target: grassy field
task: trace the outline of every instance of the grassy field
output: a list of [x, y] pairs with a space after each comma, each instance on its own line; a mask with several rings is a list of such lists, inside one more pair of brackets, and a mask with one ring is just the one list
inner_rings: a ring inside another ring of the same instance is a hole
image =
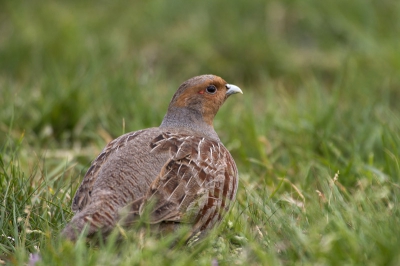
[[[40, 254], [38, 265], [375, 265], [400, 265], [400, 51], [400, 1], [333, 0], [285, 1], [276, 0], [160, 1], [34, 1], [4, 0], [0, 5], [0, 264], [23, 265]], [[240, 174], [238, 197], [232, 210], [221, 225], [199, 244], [188, 247], [181, 244], [171, 249], [172, 237], [157, 238], [144, 229], [120, 230], [125, 236], [124, 242], [116, 244], [113, 240], [95, 245], [81, 240], [74, 245], [59, 239], [59, 233], [72, 216], [70, 208], [72, 197], [90, 163], [110, 140], [126, 132], [159, 125], [174, 92], [183, 81], [193, 76], [213, 73], [242, 88], [244, 95], [231, 97], [216, 116], [215, 128], [237, 162]]]

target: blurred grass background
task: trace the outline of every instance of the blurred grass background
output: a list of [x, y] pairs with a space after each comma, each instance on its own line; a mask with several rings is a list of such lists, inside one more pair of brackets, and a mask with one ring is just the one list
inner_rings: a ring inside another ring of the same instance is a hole
[[[399, 215], [400, 143], [400, 2], [394, 0], [258, 1], [184, 1], [180, 0], [120, 1], [6, 1], [0, 3], [0, 263], [23, 265], [32, 253], [40, 252], [43, 265], [151, 265], [162, 260], [164, 264], [185, 265], [236, 264], [263, 265], [334, 265], [349, 264], [372, 265], [399, 265], [398, 248], [400, 244]], [[242, 88], [244, 95], [231, 97], [216, 117], [215, 128], [237, 162], [241, 176], [237, 202], [222, 226], [201, 244], [190, 249], [169, 250], [169, 239], [141, 238], [134, 232], [122, 247], [110, 245], [96, 247], [80, 242], [75, 246], [58, 240], [57, 235], [72, 215], [70, 211], [71, 198], [90, 163], [109, 140], [126, 132], [159, 125], [172, 95], [180, 84], [190, 77], [208, 73], [215, 74]]]

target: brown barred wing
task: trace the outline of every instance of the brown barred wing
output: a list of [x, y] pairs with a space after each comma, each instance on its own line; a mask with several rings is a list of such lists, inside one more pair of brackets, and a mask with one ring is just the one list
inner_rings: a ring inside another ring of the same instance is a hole
[[229, 152], [220, 142], [197, 136], [191, 136], [167, 132], [156, 137], [151, 144], [152, 152], [156, 153], [165, 152], [170, 153], [170, 158], [162, 168], [159, 175], [151, 185], [140, 206], [139, 210], [134, 210], [139, 204], [132, 204], [132, 213], [142, 215], [149, 205], [150, 224], [164, 222], [176, 222], [193, 224], [193, 232], [206, 230], [212, 227], [222, 219], [223, 215], [229, 208], [235, 197], [238, 183], [238, 172], [234, 161]]

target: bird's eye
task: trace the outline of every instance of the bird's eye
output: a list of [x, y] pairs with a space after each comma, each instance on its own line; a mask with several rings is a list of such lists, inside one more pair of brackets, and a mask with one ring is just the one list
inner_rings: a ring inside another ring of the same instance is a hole
[[217, 90], [217, 88], [213, 85], [211, 85], [206, 88], [206, 92], [210, 94], [215, 94]]

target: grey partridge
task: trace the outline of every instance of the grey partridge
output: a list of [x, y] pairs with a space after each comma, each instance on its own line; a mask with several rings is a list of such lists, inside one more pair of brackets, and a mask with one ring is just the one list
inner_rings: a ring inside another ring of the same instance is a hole
[[[190, 78], [178, 88], [169, 105], [167, 113], [159, 127], [145, 129], [125, 134], [110, 142], [92, 163], [75, 195], [72, 205], [72, 209], [75, 215], [62, 232], [63, 236], [74, 241], [85, 228], [88, 237], [98, 232], [105, 235], [123, 220], [124, 226], [136, 221], [147, 210], [149, 224], [158, 226], [161, 231], [174, 231], [182, 225], [189, 226], [191, 235], [203, 235], [220, 221], [235, 199], [238, 185], [238, 170], [231, 155], [221, 142], [213, 127], [213, 120], [220, 107], [231, 94], [242, 93], [239, 87], [229, 84], [220, 77], [212, 75], [204, 75]], [[120, 214], [126, 209], [124, 217]]]

